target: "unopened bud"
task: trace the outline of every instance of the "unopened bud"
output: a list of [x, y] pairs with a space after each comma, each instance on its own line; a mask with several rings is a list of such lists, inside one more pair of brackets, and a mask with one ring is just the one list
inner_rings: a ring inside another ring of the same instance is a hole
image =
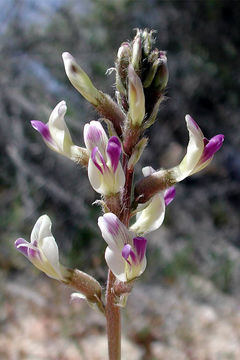
[[143, 84], [144, 88], [148, 88], [151, 84], [155, 76], [159, 66], [161, 62], [161, 60], [160, 59], [156, 59], [152, 65], [151, 66], [144, 80]]
[[137, 33], [133, 41], [132, 50], [132, 60], [131, 62], [135, 70], [136, 71], [140, 70], [139, 69], [142, 56], [142, 50], [141, 33], [139, 29], [138, 28]]
[[74, 289], [78, 291], [86, 297], [89, 301], [94, 302], [101, 299], [102, 290], [101, 286], [98, 281], [91, 276], [77, 269], [73, 269], [75, 270], [71, 270], [71, 277], [68, 282], [67, 284]]
[[165, 88], [167, 84], [169, 76], [166, 53], [162, 51], [160, 53], [159, 61], [160, 60], [158, 68], [154, 79], [153, 82], [154, 87], [158, 89], [159, 92], [163, 91]]
[[128, 73], [129, 82], [128, 87], [128, 91], [129, 111], [131, 124], [135, 127], [136, 126], [141, 126], [143, 120], [145, 115], [145, 98], [142, 83], [140, 79], [134, 70], [133, 66], [129, 64]]
[[120, 47], [118, 51], [117, 58], [115, 63], [116, 73], [116, 87], [120, 94], [125, 95], [126, 95], [127, 92], [126, 87], [126, 81], [129, 63], [130, 63], [131, 55], [131, 49], [129, 43], [123, 43]]
[[145, 56], [148, 56], [152, 48], [153, 42], [154, 44], [153, 31], [150, 31], [150, 32], [146, 29], [144, 29], [143, 33], [142, 31], [143, 44], [143, 48]]
[[83, 71], [83, 70], [77, 63], [72, 55], [65, 51], [62, 55], [66, 73], [69, 79], [72, 84], [81, 94], [84, 98], [92, 104], [96, 106], [98, 104], [99, 98], [100, 96], [101, 98], [101, 93], [95, 88], [87, 74]]
[[147, 144], [148, 140], [148, 139], [144, 137], [138, 142], [134, 148], [133, 152], [128, 162], [128, 168], [130, 169], [134, 167], [139, 160]]

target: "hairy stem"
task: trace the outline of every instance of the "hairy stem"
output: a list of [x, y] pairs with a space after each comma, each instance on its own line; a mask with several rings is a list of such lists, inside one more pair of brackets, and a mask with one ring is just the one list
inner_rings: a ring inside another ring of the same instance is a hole
[[121, 320], [120, 307], [115, 305], [115, 295], [113, 291], [113, 287], [116, 279], [113, 273], [109, 269], [108, 276], [107, 288], [106, 297], [106, 312], [107, 328], [108, 344], [109, 360], [121, 360]]
[[[108, 342], [109, 360], [121, 360], [121, 317], [120, 308], [115, 304], [116, 296], [114, 290], [114, 286], [116, 279], [113, 273], [109, 269], [108, 275], [106, 297], [106, 312], [107, 330]], [[123, 167], [125, 174], [126, 179], [125, 184], [123, 191], [122, 197], [121, 206], [117, 206], [116, 201], [112, 201], [109, 199], [105, 199], [107, 205], [109, 209], [117, 215], [124, 224], [128, 227], [129, 223], [130, 213], [133, 173], [133, 170], [128, 170], [128, 156], [124, 154], [123, 159]], [[119, 202], [120, 204], [120, 197]]]

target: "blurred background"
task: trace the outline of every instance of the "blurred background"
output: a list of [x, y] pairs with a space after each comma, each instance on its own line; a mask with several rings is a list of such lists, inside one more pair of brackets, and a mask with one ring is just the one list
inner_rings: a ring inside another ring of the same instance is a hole
[[50, 151], [30, 125], [30, 120], [35, 119], [46, 122], [52, 110], [59, 101], [66, 100], [68, 107], [66, 120], [76, 144], [83, 145], [82, 131], [85, 123], [98, 118], [93, 110], [72, 86], [65, 75], [61, 55], [65, 51], [70, 52], [94, 81], [96, 87], [114, 96], [114, 75], [105, 75], [106, 70], [113, 66], [120, 42], [134, 38], [136, 27], [156, 30], [156, 47], [167, 51], [170, 76], [166, 94], [167, 98], [160, 109], [158, 120], [148, 131], [150, 141], [136, 172], [136, 179], [140, 177], [141, 166], [151, 165], [156, 168], [176, 165], [184, 154], [188, 140], [184, 117], [187, 112], [196, 120], [208, 138], [220, 133], [225, 134], [225, 143], [208, 168], [177, 185], [176, 198], [167, 210], [165, 221], [161, 229], [149, 235], [148, 266], [142, 278], [136, 285], [123, 316], [123, 360], [184, 359], [205, 360], [240, 359], [240, 353], [240, 200], [240, 136], [239, 113], [240, 73], [239, 68], [240, 30], [240, 1], [227, 0], [179, 1], [150, 0], [146, 1], [122, 0], [41, 0], [1, 0], [0, 29], [0, 112], [0, 154], [0, 269], [0, 358], [4, 360], [26, 359], [67, 360], [80, 359], [99, 360], [107, 358], [104, 320], [83, 304], [69, 305], [69, 290], [38, 272], [13, 247], [14, 240], [20, 236], [29, 239], [31, 229], [39, 216], [47, 212], [53, 223], [53, 233], [61, 250], [61, 263], [89, 272], [104, 284], [106, 280], [106, 267], [104, 259], [105, 244], [96, 225], [100, 209], [91, 205], [98, 197], [90, 187], [85, 171], [72, 162]]

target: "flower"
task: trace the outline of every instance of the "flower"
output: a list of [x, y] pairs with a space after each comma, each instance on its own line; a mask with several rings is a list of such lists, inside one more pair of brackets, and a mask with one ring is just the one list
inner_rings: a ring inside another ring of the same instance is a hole
[[[169, 205], [175, 196], [175, 190], [174, 186], [173, 186], [164, 191], [161, 191], [152, 197], [147, 203], [138, 205], [136, 220], [134, 224], [130, 228], [130, 230], [138, 234], [144, 234], [158, 229], [162, 225], [165, 215], [165, 209], [167, 205]], [[149, 166], [142, 169], [143, 175], [146, 177], [154, 173], [156, 171], [151, 167]]]
[[105, 259], [109, 267], [118, 280], [125, 282], [130, 281], [140, 276], [144, 271], [146, 267], [146, 257], [145, 257], [147, 241], [144, 237], [136, 237], [134, 233], [128, 230], [125, 225], [121, 222], [115, 214], [111, 213], [106, 213], [97, 220], [104, 239], [108, 245], [105, 252]]
[[205, 138], [200, 128], [196, 122], [192, 119], [190, 115], [186, 115], [185, 119], [189, 133], [189, 141], [187, 149], [187, 153], [179, 165], [170, 170], [171, 174], [175, 179], [178, 182], [195, 173], [198, 172], [204, 168], [210, 163], [213, 158], [214, 154], [220, 149], [223, 143], [224, 139], [224, 135], [220, 134], [215, 136], [209, 140]]
[[31, 125], [42, 135], [43, 139], [49, 148], [69, 158], [74, 161], [78, 161], [86, 164], [88, 160], [87, 152], [86, 149], [77, 146], [73, 144], [71, 136], [64, 119], [67, 109], [65, 101], [62, 101], [56, 105], [50, 116], [49, 120], [47, 124], [37, 120], [32, 120]]
[[89, 180], [94, 190], [103, 195], [109, 195], [118, 193], [125, 182], [125, 176], [120, 162], [121, 148], [121, 144], [118, 138], [113, 135], [109, 140], [101, 124], [96, 121], [91, 121], [90, 124], [86, 124], [84, 128], [84, 138], [85, 144], [90, 154], [90, 157], [88, 167], [88, 174]]
[[15, 242], [15, 246], [23, 255], [27, 257], [30, 262], [40, 270], [50, 277], [60, 281], [67, 282], [70, 275], [69, 270], [63, 266], [59, 262], [59, 254], [58, 247], [54, 238], [51, 232], [51, 228], [52, 224], [50, 218], [46, 215], [42, 215], [37, 221], [32, 230], [31, 235], [31, 239], [30, 243], [23, 239], [19, 237]]

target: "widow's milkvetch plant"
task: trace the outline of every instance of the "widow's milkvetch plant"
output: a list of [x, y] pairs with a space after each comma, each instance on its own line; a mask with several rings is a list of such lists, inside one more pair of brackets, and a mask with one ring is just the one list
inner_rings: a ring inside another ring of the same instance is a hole
[[[180, 163], [174, 168], [155, 170], [150, 166], [142, 168], [143, 176], [135, 185], [133, 179], [134, 169], [149, 141], [144, 131], [154, 124], [168, 81], [167, 53], [152, 47], [154, 43], [153, 31], [138, 30], [133, 41], [122, 43], [118, 51], [114, 68], [109, 70], [115, 72], [116, 100], [96, 88], [88, 76], [69, 53], [63, 53], [63, 60], [66, 73], [71, 83], [94, 108], [101, 117], [99, 121], [94, 120], [84, 126], [84, 146], [74, 145], [65, 120], [67, 108], [65, 101], [59, 102], [53, 110], [47, 123], [32, 119], [31, 125], [38, 131], [49, 148], [81, 165], [86, 169], [91, 186], [101, 197], [102, 216], [97, 221], [103, 238], [107, 244], [105, 258], [109, 269], [106, 291], [96, 279], [77, 269], [69, 269], [60, 264], [58, 248], [51, 231], [51, 221], [47, 215], [40, 216], [33, 228], [29, 242], [21, 238], [16, 240], [15, 246], [30, 262], [47, 275], [68, 285], [78, 291], [72, 295], [72, 299], [85, 299], [90, 306], [102, 312], [106, 318], [109, 354], [109, 360], [119, 360], [121, 356], [121, 334], [120, 311], [125, 305], [135, 282], [145, 270], [147, 263], [146, 254], [148, 233], [157, 229], [163, 224], [166, 208], [175, 197], [175, 184], [206, 167], [212, 161], [214, 154], [221, 148], [224, 138], [223, 134], [217, 135], [209, 140], [205, 138], [200, 128], [189, 114], [185, 117], [189, 138], [186, 154]], [[104, 122], [108, 131], [104, 129]]]

